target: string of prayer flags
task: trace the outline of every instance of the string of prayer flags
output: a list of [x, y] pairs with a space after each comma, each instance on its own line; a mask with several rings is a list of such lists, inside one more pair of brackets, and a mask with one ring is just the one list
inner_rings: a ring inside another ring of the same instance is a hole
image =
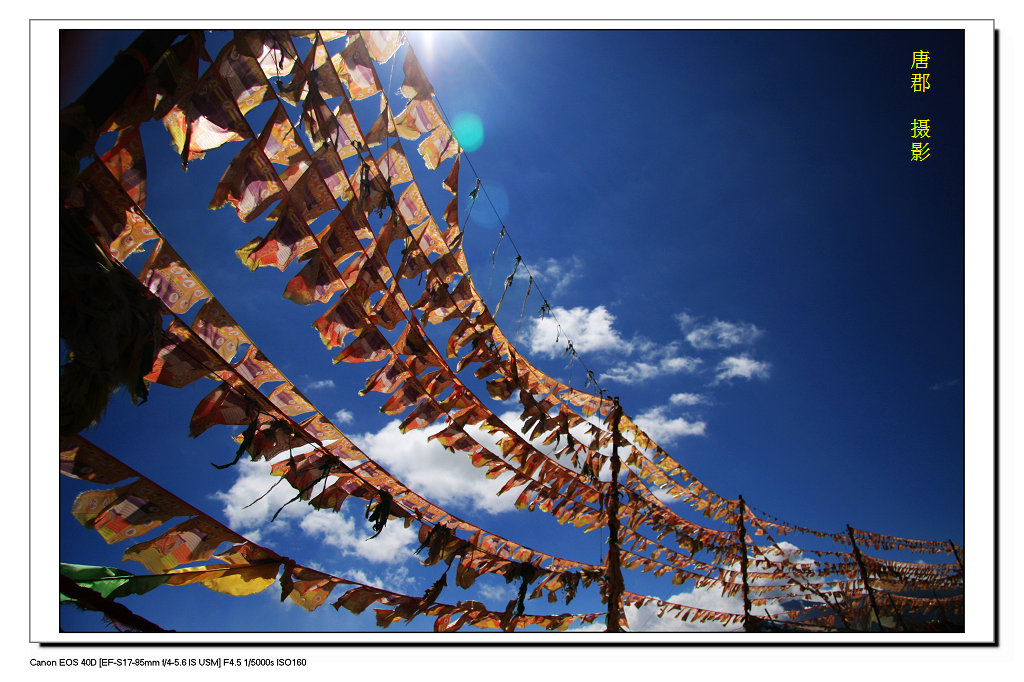
[[135, 476], [135, 472], [125, 465], [97, 447], [84, 438], [78, 435], [60, 438], [60, 471], [63, 475], [100, 484], [114, 484]]
[[236, 543], [245, 540], [241, 536], [227, 531], [218, 524], [212, 523], [200, 515], [187, 520], [166, 531], [156, 538], [139, 543], [125, 550], [123, 560], [137, 560], [152, 573], [165, 573], [182, 564], [206, 560], [212, 556], [219, 546], [226, 542]]
[[[783, 590], [835, 589], [848, 613], [867, 610], [858, 592], [877, 582], [876, 589], [958, 585], [963, 571], [952, 564], [923, 566], [869, 558], [859, 584], [850, 561], [816, 562], [814, 570], [773, 546], [749, 545], [760, 570], [736, 572], [735, 563], [746, 551], [746, 533], [708, 529], [680, 518], [646, 484], [726, 524], [741, 520], [732, 503], [700, 483], [625, 415], [609, 431], [588, 418], [617, 416], [611, 400], [563, 385], [527, 363], [504, 336], [472, 283], [458, 225], [459, 145], [433, 100], [433, 89], [411, 49], [406, 52], [401, 94], [409, 100], [394, 117], [373, 64], [391, 60], [404, 41], [398, 31], [299, 32], [241, 31], [203, 76], [191, 78], [187, 97], [161, 103], [163, 122], [185, 163], [222, 144], [253, 136], [243, 114], [273, 99], [273, 110], [258, 139], [247, 141], [220, 179], [210, 208], [231, 203], [244, 223], [268, 212], [274, 228], [237, 250], [238, 258], [251, 269], [272, 265], [282, 271], [298, 259], [305, 263], [284, 294], [298, 303], [338, 301], [313, 324], [327, 348], [343, 348], [334, 362], [382, 361], [359, 393], [385, 393], [384, 414], [410, 412], [401, 423], [402, 432], [447, 420], [428, 439], [466, 455], [489, 478], [506, 477], [500, 494], [515, 491], [517, 509], [539, 509], [589, 532], [621, 519], [623, 537], [633, 545], [621, 553], [623, 566], [736, 595], [749, 574], [759, 583], [748, 587], [756, 603], [769, 604]], [[570, 563], [486, 533], [416, 495], [358, 450], [260, 352], [161, 237], [139, 278], [176, 315], [205, 300], [190, 328], [173, 319], [147, 380], [180, 387], [203, 376], [222, 379], [193, 412], [189, 434], [196, 437], [214, 424], [247, 425], [238, 453], [264, 460], [309, 443], [317, 449], [276, 463], [272, 468], [317, 508], [337, 510], [349, 495], [368, 502], [367, 513], [377, 525], [391, 516], [418, 523], [427, 565], [459, 557], [456, 582], [467, 587], [482, 571], [522, 578], [520, 596], [499, 612], [477, 603], [439, 604], [441, 579], [420, 598], [357, 585], [334, 603], [361, 611], [376, 602], [390, 608], [375, 609], [381, 627], [427, 613], [442, 632], [468, 625], [509, 631], [528, 623], [556, 630], [584, 616], [525, 616], [522, 601], [529, 581], [515, 570], [558, 564], [561, 573], [539, 577], [534, 595], [574, 587]], [[313, 611], [344, 581], [256, 547], [171, 499], [161, 499], [143, 479], [112, 490], [83, 493], [75, 503], [74, 515], [113, 543], [171, 519], [170, 512], [192, 517], [124, 554], [183, 585], [198, 582], [231, 594], [253, 594], [274, 581], [280, 569], [281, 595]], [[157, 235], [140, 210], [146, 193], [145, 163], [137, 130], [124, 126], [114, 148], [89, 168], [71, 205], [88, 210], [97, 241], [120, 259]], [[399, 139], [375, 157], [367, 150], [393, 136], [418, 141], [417, 150], [429, 171], [455, 157], [441, 187], [454, 195], [445, 212], [443, 234], [423, 198]], [[456, 375], [471, 367], [492, 394], [508, 400], [517, 389], [524, 434], [565, 447], [550, 458], [494, 415]], [[104, 466], [97, 453], [62, 441], [61, 470], [80, 477], [120, 484], [131, 472]], [[603, 506], [610, 486], [597, 479], [608, 445], [629, 446], [626, 503], [610, 514]], [[878, 548], [950, 552], [947, 544], [857, 532], [857, 538]], [[350, 101], [380, 95], [380, 114], [364, 139]], [[453, 372], [422, 327], [455, 319], [445, 347]], [[498, 458], [466, 431], [469, 424], [496, 435]], [[399, 285], [425, 274], [422, 294], [412, 306]], [[787, 530], [782, 524], [758, 526], [750, 515], [752, 536]], [[302, 140], [281, 100], [301, 109]], [[309, 224], [337, 208], [338, 215], [316, 235]], [[313, 46], [301, 57], [290, 36], [308, 36]], [[676, 612], [676, 606], [633, 595], [626, 599]], [[347, 38], [344, 49], [333, 57], [324, 40]], [[178, 567], [212, 558], [228, 567]], [[689, 610], [692, 618], [720, 620], [724, 614]], [[253, 389], [270, 381], [281, 382], [267, 397]], [[691, 557], [661, 544], [670, 534]], [[395, 241], [405, 241], [400, 261], [388, 252]], [[216, 547], [225, 542], [243, 543], [214, 558]], [[358, 155], [358, 164], [350, 177], [342, 160]], [[556, 461], [567, 453], [582, 474]], [[691, 556], [706, 549], [715, 559], [702, 563]], [[403, 326], [393, 345], [382, 333]], [[652, 528], [657, 540], [638, 534], [641, 527]], [[230, 364], [245, 344], [250, 344], [241, 361]], [[392, 187], [410, 183], [396, 200]], [[589, 427], [583, 440], [569, 432]], [[311, 414], [299, 425], [290, 418]]]
[[84, 527], [95, 529], [108, 544], [113, 544], [134, 536], [140, 535], [174, 517], [192, 514], [192, 509], [145, 480], [138, 480], [112, 490], [90, 491], [80, 494], [72, 505], [72, 513]]

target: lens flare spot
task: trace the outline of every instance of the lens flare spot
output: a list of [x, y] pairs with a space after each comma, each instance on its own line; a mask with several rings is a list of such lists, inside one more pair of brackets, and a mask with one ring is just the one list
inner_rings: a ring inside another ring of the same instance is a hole
[[472, 113], [460, 113], [454, 117], [452, 124], [452, 128], [458, 142], [465, 151], [471, 152], [480, 148], [484, 141], [484, 132], [483, 125], [479, 117]]

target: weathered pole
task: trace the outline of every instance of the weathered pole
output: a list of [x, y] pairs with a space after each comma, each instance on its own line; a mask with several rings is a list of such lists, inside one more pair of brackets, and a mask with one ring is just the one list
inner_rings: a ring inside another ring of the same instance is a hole
[[870, 581], [860, 551], [853, 534], [851, 525], [847, 524], [848, 534], [850, 538], [854, 553], [855, 558], [858, 564], [865, 588], [868, 594], [872, 610], [881, 630], [885, 630], [880, 619], [873, 589], [870, 584]]
[[622, 613], [621, 608], [621, 599], [623, 588], [620, 560], [619, 529], [619, 495], [618, 478], [621, 464], [618, 453], [619, 433], [619, 425], [621, 417], [621, 408], [617, 398], [613, 398], [612, 431], [611, 476], [606, 506], [608, 515], [609, 545], [606, 561], [606, 593], [608, 605], [606, 632], [621, 632], [620, 621]]
[[745, 512], [745, 503], [742, 495], [739, 495], [739, 510], [737, 522], [738, 534], [741, 548], [740, 561], [742, 580], [742, 588], [744, 612], [744, 620], [743, 618], [744, 631], [749, 632], [757, 629], [751, 627], [751, 619], [750, 610], [751, 604], [749, 596], [748, 567], [747, 549], [745, 540], [746, 536], [746, 532], [744, 520]]
[[935, 589], [933, 587], [932, 590], [933, 596], [935, 600], [935, 603], [939, 610], [942, 618], [943, 625], [948, 628], [952, 628], [952, 624], [948, 617], [940, 599]]
[[964, 566], [963, 561], [960, 555], [954, 542], [950, 539], [948, 541], [952, 552], [957, 561], [957, 562], [960, 567], [962, 575], [964, 574]]
[[903, 619], [900, 610], [896, 606], [891, 594], [887, 594], [888, 599], [890, 606], [893, 610], [894, 615], [898, 628], [905, 632], [910, 632]]

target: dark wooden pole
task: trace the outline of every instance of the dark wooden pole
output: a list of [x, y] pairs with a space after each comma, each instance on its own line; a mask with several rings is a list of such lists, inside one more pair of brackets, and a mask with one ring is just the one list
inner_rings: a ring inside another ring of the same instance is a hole
[[738, 504], [739, 509], [737, 523], [737, 528], [741, 549], [740, 561], [742, 580], [742, 586], [744, 613], [744, 631], [749, 632], [757, 629], [751, 627], [751, 619], [750, 610], [751, 604], [749, 596], [748, 567], [747, 547], [745, 542], [746, 532], [744, 520], [746, 506], [742, 496], [740, 494]]
[[607, 502], [609, 537], [608, 541], [609, 547], [606, 562], [606, 577], [608, 608], [606, 624], [606, 632], [620, 632], [621, 602], [623, 583], [621, 572], [619, 536], [619, 495], [618, 478], [621, 464], [618, 453], [619, 427], [621, 416], [621, 408], [617, 398], [613, 398], [612, 433], [611, 477]]
[[964, 574], [964, 565], [961, 557], [957, 550], [955, 543], [950, 539], [948, 541], [952, 552], [957, 561], [957, 562], [960, 567], [962, 575]]
[[860, 551], [853, 534], [851, 525], [847, 524], [848, 534], [850, 538], [854, 553], [855, 558], [858, 564], [865, 588], [868, 594], [872, 610], [881, 630], [885, 630], [880, 619], [873, 589], [870, 584], [870, 581]]
[[894, 615], [898, 628], [905, 632], [910, 632], [903, 620], [900, 610], [896, 606], [891, 594], [887, 594], [888, 599], [890, 606], [893, 610]]
[[943, 625], [947, 628], [952, 628], [952, 623], [948, 618], [946, 612], [938, 595], [934, 588], [932, 590], [936, 605], [938, 607], [940, 614], [942, 618]]

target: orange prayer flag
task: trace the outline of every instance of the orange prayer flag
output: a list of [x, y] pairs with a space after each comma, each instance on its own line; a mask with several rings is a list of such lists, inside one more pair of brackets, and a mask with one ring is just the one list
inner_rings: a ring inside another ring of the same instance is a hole
[[164, 573], [182, 564], [209, 559], [222, 543], [243, 541], [242, 537], [201, 516], [185, 521], [166, 531], [158, 537], [135, 545], [125, 550], [122, 560], [133, 560], [141, 562], [151, 574]]
[[211, 298], [202, 306], [192, 324], [193, 329], [226, 361], [230, 362], [235, 355], [240, 346], [252, 343], [219, 301]]
[[339, 76], [348, 87], [350, 99], [355, 100], [365, 99], [381, 90], [377, 75], [363, 39], [358, 33], [350, 33], [348, 44], [344, 50], [331, 59], [338, 72]]
[[404, 32], [397, 30], [364, 30], [360, 32], [370, 56], [379, 63], [384, 63], [388, 61], [405, 41]]
[[101, 484], [113, 484], [136, 475], [132, 470], [82, 437], [78, 435], [60, 438], [60, 472], [64, 475]]
[[174, 313], [183, 314], [199, 301], [209, 297], [210, 293], [169, 244], [161, 238], [139, 275], [139, 280], [167, 306]]
[[408, 99], [429, 99], [433, 94], [433, 89], [412, 49], [408, 49], [403, 66], [404, 80], [400, 90], [401, 94]]
[[122, 261], [148, 241], [158, 237], [156, 230], [145, 216], [133, 202], [129, 191], [141, 192], [137, 175], [134, 186], [125, 187], [124, 183], [134, 182], [129, 176], [122, 175], [120, 180], [109, 172], [103, 162], [93, 161], [78, 177], [76, 186], [69, 197], [68, 204], [72, 207], [82, 207], [87, 211], [91, 222], [91, 228], [100, 242], [105, 245], [113, 258]]
[[146, 166], [143, 146], [138, 126], [133, 126], [119, 131], [117, 140], [112, 148], [100, 157], [112, 175], [120, 184], [131, 200], [141, 209], [145, 209], [146, 193]]
[[250, 222], [260, 215], [274, 202], [282, 197], [284, 190], [267, 158], [255, 142], [249, 142], [231, 162], [218, 183], [217, 188], [209, 205], [209, 209], [217, 209], [229, 202], [235, 207], [239, 217], [243, 222]]

